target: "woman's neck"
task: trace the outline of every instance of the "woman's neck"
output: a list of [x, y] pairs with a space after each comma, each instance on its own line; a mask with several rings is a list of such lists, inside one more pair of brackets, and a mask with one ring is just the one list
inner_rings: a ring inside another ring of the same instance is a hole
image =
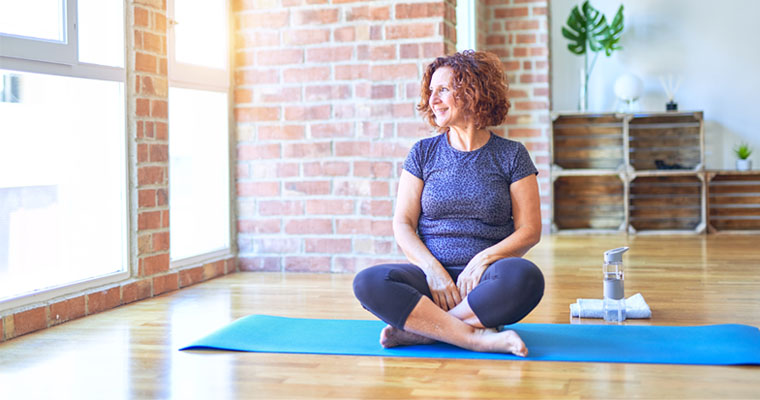
[[472, 125], [465, 128], [451, 126], [448, 132], [448, 139], [451, 146], [460, 151], [473, 151], [485, 145], [488, 141], [490, 137], [490, 133], [485, 129], [477, 129]]

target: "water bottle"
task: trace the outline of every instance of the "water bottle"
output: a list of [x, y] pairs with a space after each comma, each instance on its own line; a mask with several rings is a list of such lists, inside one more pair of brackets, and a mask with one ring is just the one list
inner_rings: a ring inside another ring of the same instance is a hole
[[626, 318], [626, 310], [624, 294], [624, 272], [622, 258], [622, 254], [628, 250], [628, 246], [614, 249], [604, 252], [603, 277], [604, 290], [603, 309], [603, 316], [605, 321], [614, 322], [623, 322]]

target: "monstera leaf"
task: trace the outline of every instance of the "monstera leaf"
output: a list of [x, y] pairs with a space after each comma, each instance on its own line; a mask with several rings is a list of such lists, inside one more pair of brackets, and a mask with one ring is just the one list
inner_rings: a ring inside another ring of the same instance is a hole
[[611, 55], [612, 52], [621, 48], [618, 44], [620, 40], [623, 27], [623, 6], [621, 5], [611, 25], [608, 24], [605, 16], [591, 5], [589, 1], [585, 1], [582, 5], [580, 9], [576, 5], [572, 10], [567, 20], [567, 26], [561, 28], [563, 36], [569, 40], [568, 49], [573, 53], [577, 55], [584, 55], [588, 49], [595, 53], [604, 49], [607, 56]]
[[607, 37], [599, 42], [604, 46], [606, 56], [610, 56], [613, 51], [622, 49], [622, 47], [618, 44], [622, 36], [623, 24], [623, 6], [621, 5], [607, 31]]

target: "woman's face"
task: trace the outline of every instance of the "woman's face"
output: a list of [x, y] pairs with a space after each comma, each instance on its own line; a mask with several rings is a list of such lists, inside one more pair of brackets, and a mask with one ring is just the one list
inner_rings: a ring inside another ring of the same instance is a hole
[[429, 105], [434, 114], [436, 124], [441, 127], [449, 127], [453, 126], [464, 127], [465, 123], [462, 110], [458, 105], [454, 96], [453, 85], [453, 79], [454, 75], [453, 70], [449, 67], [444, 66], [436, 69], [431, 78], [430, 87], [431, 94], [429, 100]]

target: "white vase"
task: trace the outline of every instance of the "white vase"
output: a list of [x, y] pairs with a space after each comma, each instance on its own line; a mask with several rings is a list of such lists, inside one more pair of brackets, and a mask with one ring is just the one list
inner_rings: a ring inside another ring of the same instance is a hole
[[737, 159], [736, 162], [736, 169], [739, 171], [748, 171], [752, 169], [752, 160], [746, 159]]

